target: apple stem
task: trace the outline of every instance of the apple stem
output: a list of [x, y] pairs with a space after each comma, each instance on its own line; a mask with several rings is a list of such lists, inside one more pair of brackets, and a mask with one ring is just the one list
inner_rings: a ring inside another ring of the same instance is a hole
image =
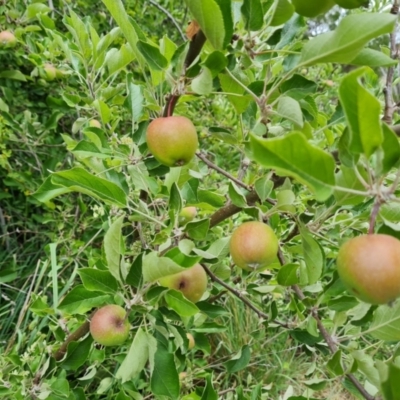
[[378, 198], [377, 197], [373, 207], [370, 218], [369, 227], [368, 233], [369, 235], [374, 234], [375, 225], [378, 213], [382, 204], [382, 201]]
[[206, 265], [202, 264], [201, 265], [207, 274], [213, 281], [218, 283], [242, 301], [246, 305], [251, 309], [260, 317], [264, 319], [275, 323], [285, 328], [289, 328], [288, 324], [275, 320], [271, 321], [269, 315], [260, 310], [244, 296], [240, 291], [235, 289], [216, 276]]

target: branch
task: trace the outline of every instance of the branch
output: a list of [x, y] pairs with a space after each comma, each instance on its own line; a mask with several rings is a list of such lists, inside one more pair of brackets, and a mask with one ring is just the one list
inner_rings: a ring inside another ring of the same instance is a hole
[[[206, 41], [206, 38], [203, 32], [200, 29], [194, 36], [190, 42], [189, 49], [184, 62], [184, 77], [186, 73], [186, 70], [192, 63], [197, 57], [200, 53], [202, 48]], [[164, 117], [172, 115], [176, 104], [180, 96], [180, 93], [174, 93], [169, 96], [165, 105], [163, 113]]]
[[[218, 283], [238, 298], [246, 305], [251, 309], [261, 318], [266, 320], [270, 320], [269, 315], [260, 310], [252, 303], [238, 290], [232, 287], [219, 278], [205, 265], [201, 264], [203, 268], [207, 274], [211, 279], [213, 281]], [[283, 327], [289, 327], [285, 323], [278, 321], [275, 320], [273, 321]]]
[[202, 152], [198, 152], [197, 154], [196, 152], [196, 156], [203, 161], [206, 165], [215, 170], [229, 179], [234, 182], [239, 186], [247, 190], [248, 191], [252, 191], [251, 187], [250, 187], [240, 180], [236, 178], [220, 167], [215, 164], [209, 160], [207, 158]]
[[95, 313], [92, 313], [88, 320], [67, 337], [67, 339], [63, 342], [61, 346], [57, 351], [53, 353], [53, 357], [54, 357], [56, 361], [60, 361], [64, 356], [66, 354], [68, 345], [73, 341], [76, 341], [87, 334], [89, 332], [90, 328], [90, 319], [93, 315]]
[[[384, 121], [388, 124], [391, 125], [393, 121], [393, 117], [395, 106], [393, 99], [393, 80], [395, 68], [396, 67], [392, 66], [388, 68], [386, 80], [386, 85], [384, 89], [385, 106], [384, 111], [384, 115], [382, 119]], [[396, 19], [395, 27], [393, 31], [390, 35], [390, 52], [391, 58], [395, 59], [398, 58], [398, 52], [396, 42], [396, 32], [398, 24]], [[391, 14], [398, 15], [399, 11], [398, 0], [394, 0], [393, 5], [391, 9]]]
[[[313, 307], [313, 308], [309, 310], [310, 313], [315, 320], [317, 324], [318, 329], [327, 344], [329, 349], [332, 354], [335, 354], [338, 348], [335, 341], [323, 324], [319, 316], [317, 307]], [[363, 386], [357, 379], [353, 374], [349, 373], [345, 375], [354, 385], [362, 396], [367, 400], [375, 400], [375, 397], [370, 395]], [[290, 287], [295, 293], [299, 300], [303, 301], [306, 297], [298, 285], [294, 285]], [[279, 247], [278, 253], [278, 257], [281, 265], [285, 265], [285, 260], [281, 249]]]
[[172, 22], [176, 27], [178, 29], [179, 33], [184, 41], [186, 40], [186, 38], [179, 24], [178, 23], [169, 11], [155, 1], [153, 0], [148, 0], [151, 4], [160, 10], [165, 14], [167, 15], [167, 16]]

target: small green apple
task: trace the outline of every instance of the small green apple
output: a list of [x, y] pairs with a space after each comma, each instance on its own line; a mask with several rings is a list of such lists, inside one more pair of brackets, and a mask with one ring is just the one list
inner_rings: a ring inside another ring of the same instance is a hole
[[45, 77], [48, 81], [52, 81], [56, 79], [57, 75], [57, 70], [55, 66], [51, 64], [47, 63], [45, 63], [43, 68], [45, 72]]
[[188, 349], [191, 350], [195, 347], [195, 341], [193, 335], [191, 333], [187, 333], [186, 335], [188, 340]]
[[367, 6], [368, 4], [368, 0], [334, 0], [336, 4], [345, 9], [353, 9], [358, 8], [362, 6]]
[[332, 0], [292, 0], [292, 3], [295, 8], [296, 13], [303, 16], [312, 18], [325, 13], [331, 9], [336, 3]]
[[13, 33], [12, 33], [9, 31], [1, 31], [0, 34], [0, 47], [13, 47], [17, 42], [17, 40]]
[[146, 134], [146, 139], [149, 150], [160, 163], [170, 167], [182, 166], [188, 164], [193, 158], [198, 147], [198, 139], [195, 127], [191, 121], [187, 118], [182, 116], [172, 116], [168, 117], [155, 118], [148, 126]]
[[276, 257], [278, 250], [278, 240], [273, 230], [267, 225], [261, 222], [255, 221], [246, 222], [239, 226], [233, 233], [230, 242], [230, 253], [235, 264], [239, 267], [245, 270], [250, 271], [261, 269], [270, 264]]
[[98, 120], [94, 119], [93, 119], [89, 121], [89, 125], [90, 127], [101, 128], [101, 124]]
[[340, 247], [337, 258], [337, 263], [338, 273], [347, 290], [356, 297], [367, 303], [374, 304], [387, 304], [393, 302], [396, 298], [400, 297], [400, 241], [392, 236], [381, 234], [371, 234], [369, 235], [364, 235], [353, 238], [346, 242]]
[[159, 281], [160, 285], [172, 289], [174, 289], [181, 292], [186, 298], [194, 303], [200, 300], [207, 288], [207, 275], [203, 268], [200, 264], [196, 264], [192, 267], [188, 268], [181, 272], [161, 278]]
[[90, 322], [90, 331], [93, 338], [96, 342], [105, 346], [115, 346], [123, 344], [129, 336], [130, 324], [126, 317], [126, 311], [120, 305], [106, 305], [95, 312]]
[[179, 225], [184, 225], [191, 221], [195, 218], [197, 214], [197, 210], [196, 207], [184, 207], [181, 211], [179, 215]]

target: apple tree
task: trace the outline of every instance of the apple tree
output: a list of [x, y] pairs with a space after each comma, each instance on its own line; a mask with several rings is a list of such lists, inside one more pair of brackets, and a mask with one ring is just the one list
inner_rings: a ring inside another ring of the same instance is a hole
[[[397, 29], [398, 1], [389, 1], [221, 0], [151, 1], [145, 2], [146, 13], [139, 18], [133, 1], [102, 0], [102, 22], [96, 24], [80, 3], [63, 7], [63, 19], [54, 24], [51, 17], [58, 9], [38, 1], [29, 10], [44, 33], [41, 41], [58, 56], [52, 66], [43, 64], [43, 78], [64, 84], [60, 102], [75, 118], [61, 136], [69, 155], [50, 172], [33, 196], [35, 200], [62, 213], [61, 200], [78, 195], [82, 214], [91, 214], [99, 229], [92, 239], [82, 242], [74, 263], [64, 263], [63, 243], [52, 242], [49, 254], [53, 280], [29, 303], [31, 314], [47, 320], [46, 353], [32, 369], [32, 389], [17, 386], [11, 374], [3, 376], [4, 389], [15, 398], [84, 399], [308, 399], [327, 398], [334, 391], [361, 399], [398, 400], [400, 361], [397, 343], [400, 338], [400, 284], [379, 267], [382, 259], [393, 269], [400, 268], [399, 184], [400, 130], [397, 125]], [[343, 244], [356, 236], [390, 236], [394, 243], [390, 257], [368, 244], [360, 250], [372, 264], [355, 282], [347, 280], [354, 253], [348, 250], [344, 257], [344, 274], [339, 277], [336, 259]], [[374, 281], [383, 293], [393, 284], [397, 290], [387, 305], [365, 300], [375, 299]], [[313, 17], [328, 18], [335, 15], [323, 32], [313, 30]], [[366, 276], [374, 280], [361, 301], [356, 285]], [[282, 363], [277, 349], [296, 348], [293, 359]], [[99, 335], [99, 311], [108, 306], [102, 329], [111, 328]], [[262, 357], [269, 348], [277, 363], [266, 364]], [[150, 15], [164, 21], [153, 29]]]

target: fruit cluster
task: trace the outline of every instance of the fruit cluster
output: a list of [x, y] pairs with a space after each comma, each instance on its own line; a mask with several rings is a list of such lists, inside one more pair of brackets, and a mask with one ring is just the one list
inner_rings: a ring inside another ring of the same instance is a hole
[[[338, 274], [348, 292], [363, 301], [372, 304], [389, 304], [400, 296], [400, 241], [392, 236], [377, 234], [368, 234], [351, 239], [342, 245], [338, 252], [337, 263]], [[146, 138], [149, 150], [160, 163], [170, 167], [181, 166], [190, 162], [198, 147], [197, 133], [193, 123], [185, 117], [173, 116], [154, 119], [148, 126]], [[259, 271], [264, 269], [276, 259], [279, 247], [278, 239], [270, 226], [257, 220], [243, 223], [233, 231], [230, 241], [230, 254], [235, 265], [246, 271]], [[90, 330], [95, 341], [106, 346], [123, 344], [129, 335], [130, 326], [125, 309], [117, 305], [107, 305], [97, 311], [91, 319]], [[202, 298], [207, 289], [207, 274], [202, 265], [197, 264], [180, 272], [159, 279], [159, 285], [179, 291], [191, 302], [196, 303]], [[193, 220], [197, 214], [196, 207], [184, 207], [180, 213], [178, 223], [182, 226]], [[350, 1], [336, 0], [342, 5], [349, 7], [359, 0]], [[194, 347], [194, 337], [188, 334], [188, 350]], [[325, 9], [333, 4], [331, 0], [321, 1]], [[304, 3], [300, 0], [292, 0], [296, 7]], [[91, 126], [96, 126], [93, 120]]]

